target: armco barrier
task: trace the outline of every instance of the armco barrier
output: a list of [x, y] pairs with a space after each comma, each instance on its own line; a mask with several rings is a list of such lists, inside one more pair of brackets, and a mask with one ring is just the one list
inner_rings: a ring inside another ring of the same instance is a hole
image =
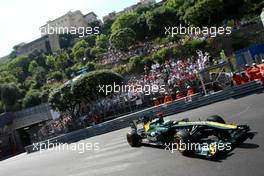
[[[246, 84], [229, 88], [206, 96], [202, 96], [199, 94], [197, 94], [192, 97], [192, 101], [185, 101], [185, 99], [175, 101], [168, 105], [162, 105], [158, 107], [153, 107], [149, 108], [127, 115], [108, 121], [92, 127], [90, 127], [52, 138], [46, 141], [40, 142], [42, 144], [47, 144], [42, 146], [42, 150], [43, 149], [47, 148], [48, 144], [52, 145], [54, 143], [69, 143], [76, 142], [80, 140], [110, 132], [116, 130], [122, 129], [123, 128], [128, 127], [130, 121], [134, 120], [141, 116], [154, 114], [161, 111], [163, 112], [165, 116], [171, 115], [177, 113], [196, 108], [213, 103], [234, 97], [234, 96], [243, 95], [249, 93], [254, 92], [263, 88], [259, 81], [253, 81]], [[34, 145], [30, 145], [25, 147], [26, 152], [29, 153], [34, 152], [39, 150]]]

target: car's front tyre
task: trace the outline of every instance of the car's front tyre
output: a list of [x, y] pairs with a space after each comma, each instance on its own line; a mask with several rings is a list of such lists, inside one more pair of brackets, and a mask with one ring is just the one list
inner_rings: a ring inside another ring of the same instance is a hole
[[193, 151], [191, 147], [191, 137], [190, 133], [186, 130], [181, 130], [177, 132], [174, 136], [174, 143], [177, 147], [178, 151], [183, 155], [190, 155], [192, 152]]
[[131, 131], [127, 133], [127, 136], [126, 134], [128, 144], [132, 147], [137, 147], [141, 145], [141, 136], [138, 135], [136, 131]]

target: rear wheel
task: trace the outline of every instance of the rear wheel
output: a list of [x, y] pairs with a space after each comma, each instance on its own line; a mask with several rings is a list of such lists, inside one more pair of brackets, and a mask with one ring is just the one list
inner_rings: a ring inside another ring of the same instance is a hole
[[182, 130], [178, 132], [177, 132], [174, 137], [174, 142], [179, 152], [183, 155], [188, 155], [192, 153], [191, 144], [190, 146], [191, 142], [191, 137], [190, 133], [186, 130]]
[[[224, 130], [216, 130], [214, 133], [214, 135], [218, 137], [218, 138], [222, 140], [226, 139], [230, 139], [230, 135], [228, 131]], [[223, 118], [222, 117], [217, 115], [214, 115], [210, 117], [207, 119], [207, 121], [216, 122], [224, 124], [226, 124]]]
[[216, 115], [214, 115], [212, 116], [208, 118], [207, 117], [207, 121], [216, 122], [220, 123], [225, 124], [225, 123], [224, 119], [220, 116]]
[[128, 132], [127, 135], [127, 141], [131, 147], [136, 147], [140, 146], [141, 142], [141, 138], [137, 133], [136, 131], [130, 131], [132, 132]]

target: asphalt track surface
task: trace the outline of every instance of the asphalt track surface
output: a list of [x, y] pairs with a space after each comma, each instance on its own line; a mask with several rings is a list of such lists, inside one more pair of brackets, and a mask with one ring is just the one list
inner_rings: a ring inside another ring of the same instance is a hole
[[251, 129], [258, 132], [253, 140], [249, 139], [244, 143], [224, 157], [219, 158], [219, 160], [213, 161], [204, 159], [181, 156], [177, 151], [172, 153], [163, 149], [145, 146], [138, 148], [132, 148], [127, 144], [125, 136], [128, 128], [80, 141], [71, 145], [76, 145], [82, 143], [98, 143], [100, 150], [91, 150], [81, 154], [77, 151], [68, 150], [60, 151], [45, 151], [28, 154], [23, 153], [15, 157], [4, 160], [0, 162], [0, 176], [98, 176], [103, 176], [107, 175], [114, 176], [210, 176], [264, 176], [264, 170], [264, 93], [257, 93], [248, 96], [224, 101], [182, 113], [167, 117], [167, 119], [178, 119], [187, 117], [193, 120], [204, 119], [211, 115], [218, 114], [224, 117], [227, 122], [231, 122], [250, 125]]

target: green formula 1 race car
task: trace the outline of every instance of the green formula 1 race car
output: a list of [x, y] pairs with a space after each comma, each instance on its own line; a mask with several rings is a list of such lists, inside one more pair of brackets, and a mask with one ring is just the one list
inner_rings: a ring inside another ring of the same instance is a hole
[[195, 155], [204, 156], [208, 158], [215, 157], [219, 153], [231, 151], [235, 146], [243, 142], [248, 138], [252, 139], [256, 133], [255, 132], [251, 132], [249, 126], [245, 125], [240, 125], [226, 124], [222, 117], [215, 115], [210, 117], [205, 121], [190, 121], [187, 119], [176, 121], [164, 121], [162, 113], [161, 113], [151, 117], [143, 117], [130, 123], [131, 131], [127, 133], [127, 141], [131, 147], [137, 147], [143, 144], [147, 144], [159, 146], [163, 146], [172, 150], [177, 150], [184, 155]]

